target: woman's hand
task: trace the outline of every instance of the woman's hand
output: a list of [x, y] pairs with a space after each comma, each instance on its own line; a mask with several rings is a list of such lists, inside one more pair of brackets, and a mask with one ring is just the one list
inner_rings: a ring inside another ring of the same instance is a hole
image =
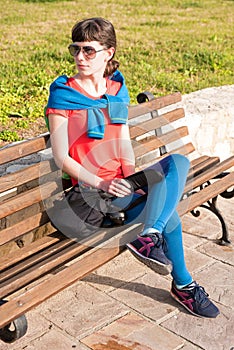
[[100, 182], [97, 186], [97, 188], [98, 188], [113, 195], [117, 197], [123, 197], [131, 194], [132, 193], [131, 186], [129, 182], [123, 179], [117, 178], [116, 178], [112, 180], [104, 180]]

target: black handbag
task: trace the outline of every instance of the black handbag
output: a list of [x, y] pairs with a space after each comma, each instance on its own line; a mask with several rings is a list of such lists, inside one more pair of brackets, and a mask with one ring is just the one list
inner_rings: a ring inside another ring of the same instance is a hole
[[[101, 190], [84, 186], [76, 185], [69, 190], [64, 192], [64, 195], [62, 199], [54, 201], [52, 207], [46, 210], [53, 226], [68, 237], [76, 239], [82, 239], [87, 237], [94, 233], [102, 227], [110, 227], [122, 225], [124, 224], [125, 212], [142, 201], [146, 200], [147, 194], [136, 199], [137, 200], [125, 208], [121, 208], [114, 205], [112, 201], [115, 197]], [[152, 169], [146, 169], [146, 170], [138, 172], [124, 179], [130, 182], [133, 192], [146, 187], [150, 188], [154, 184], [162, 180], [162, 174]]]
[[[111, 220], [106, 227], [123, 224], [124, 220], [124, 214], [120, 208], [113, 205], [111, 196], [100, 190], [93, 188], [83, 188], [76, 185], [69, 190], [64, 192], [63, 198], [54, 201], [52, 206], [47, 211], [47, 213], [53, 226], [59, 231], [68, 237], [79, 240], [87, 237], [94, 233], [103, 226], [104, 221], [107, 217]], [[112, 223], [112, 216], [114, 221]]]

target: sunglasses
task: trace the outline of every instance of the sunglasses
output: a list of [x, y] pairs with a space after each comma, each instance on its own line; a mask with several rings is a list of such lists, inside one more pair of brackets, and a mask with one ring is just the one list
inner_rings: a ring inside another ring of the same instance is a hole
[[88, 59], [93, 59], [95, 58], [97, 53], [107, 49], [103, 49], [97, 50], [91, 46], [82, 46], [84, 47], [79, 46], [76, 44], [70, 44], [68, 47], [68, 49], [71, 55], [73, 56], [77, 56], [80, 52], [81, 51], [85, 58]]

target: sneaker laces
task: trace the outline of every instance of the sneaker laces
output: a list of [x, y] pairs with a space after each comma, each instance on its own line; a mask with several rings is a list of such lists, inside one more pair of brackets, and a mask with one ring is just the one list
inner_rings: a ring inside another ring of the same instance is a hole
[[202, 286], [197, 285], [191, 289], [191, 291], [193, 294], [194, 300], [200, 304], [202, 305], [203, 304], [207, 303], [207, 299], [209, 295], [204, 289]]
[[164, 252], [168, 252], [166, 251], [168, 250], [166, 241], [161, 233], [160, 233], [154, 232], [156, 233], [148, 233], [147, 236], [151, 238], [155, 246], [155, 247], [159, 248], [162, 247], [162, 249]]

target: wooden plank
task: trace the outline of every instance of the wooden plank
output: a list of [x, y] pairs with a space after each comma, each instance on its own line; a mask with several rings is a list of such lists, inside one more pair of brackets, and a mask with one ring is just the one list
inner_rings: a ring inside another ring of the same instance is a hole
[[28, 288], [9, 302], [1, 306], [0, 311], [0, 328], [2, 328], [13, 320], [44, 301], [53, 295], [57, 293], [83, 277], [97, 268], [115, 257], [122, 251], [122, 244], [129, 239], [129, 240], [138, 233], [140, 225], [133, 225], [124, 230], [122, 229], [117, 235], [88, 251], [76, 259], [74, 264], [67, 266], [63, 269], [52, 275], [47, 279], [36, 285], [31, 288]]
[[0, 271], [18, 263], [19, 261], [23, 260], [32, 255], [54, 244], [60, 240], [62, 236], [56, 233], [54, 233], [47, 236], [45, 236], [25, 246], [19, 250], [18, 254], [15, 252], [9, 254], [5, 256], [0, 259]]
[[183, 215], [187, 213], [196, 208], [202, 204], [215, 197], [229, 188], [233, 186], [234, 186], [234, 171], [223, 178], [219, 180], [216, 181], [210, 185], [195, 193], [187, 198], [182, 200], [179, 204], [177, 208], [179, 215]]
[[33, 180], [57, 170], [57, 168], [53, 160], [51, 161], [43, 161], [39, 163], [31, 165], [25, 168], [14, 173], [8, 174], [4, 176], [0, 177], [0, 192], [4, 192], [8, 190]]
[[191, 167], [196, 167], [196, 166], [204, 161], [205, 161], [210, 158], [210, 157], [206, 155], [201, 155], [203, 156], [199, 156], [199, 157], [192, 160], [191, 160], [190, 164], [191, 162]]
[[23, 141], [11, 146], [1, 149], [0, 156], [0, 164], [4, 164], [15, 160], [23, 157], [37, 152], [45, 149], [47, 145], [49, 138], [49, 134], [44, 135], [46, 136], [39, 136], [41, 137], [31, 139], [27, 141]]
[[41, 264], [46, 265], [48, 259], [53, 256], [56, 256], [56, 254], [63, 255], [68, 247], [70, 250], [72, 245], [73, 247], [75, 243], [69, 239], [65, 239], [56, 243], [47, 247], [42, 250], [37, 252], [37, 254], [34, 254], [26, 259], [22, 259], [18, 264], [11, 267], [0, 273], [0, 293], [1, 293], [3, 282], [8, 279], [7, 284], [9, 280], [19, 279], [22, 272], [27, 271], [27, 275], [31, 267], [34, 267], [34, 269], [40, 269]]
[[184, 117], [184, 109], [180, 108], [173, 111], [164, 114], [158, 117], [147, 120], [130, 127], [130, 134], [131, 138], [135, 138], [148, 132], [159, 128]]
[[195, 150], [194, 145], [190, 142], [186, 144], [184, 144], [180, 147], [176, 148], [169, 152], [169, 154], [177, 153], [182, 155], [186, 155], [185, 156], [191, 153]]
[[137, 106], [131, 106], [129, 109], [129, 119], [131, 119], [151, 112], [155, 110], [158, 110], [181, 101], [182, 98], [181, 93], [178, 92], [176, 93], [165, 96], [159, 97], [152, 100], [151, 101], [136, 105]]
[[184, 126], [169, 132], [159, 137], [150, 137], [149, 140], [145, 141], [140, 141], [136, 143], [133, 143], [133, 147], [135, 155], [135, 157], [138, 157], [143, 155], [160, 147], [161, 146], [166, 145], [188, 135], [188, 127]]
[[138, 171], [144, 169], [149, 166], [159, 161], [164, 157], [166, 157], [170, 154], [175, 154], [175, 153], [183, 155], [185, 155], [185, 156], [193, 152], [194, 151], [194, 147], [192, 143], [188, 143], [165, 154], [163, 156], [159, 156], [159, 154], [153, 151], [142, 156], [136, 158], [135, 165], [136, 163], [136, 170]]
[[184, 193], [188, 192], [197, 187], [205, 183], [218, 175], [234, 166], [234, 156], [230, 157], [225, 160], [214, 166], [210, 169], [206, 170], [205, 172], [200, 174], [186, 183], [184, 191]]
[[48, 183], [40, 186], [23, 193], [20, 194], [15, 197], [5, 201], [4, 202], [0, 204], [0, 219], [1, 219], [14, 213], [21, 210], [26, 208], [34, 204], [39, 202], [43, 199], [50, 197], [57, 188], [57, 184], [54, 182], [50, 182]]
[[206, 159], [202, 161], [202, 160], [194, 166], [192, 168], [189, 173], [188, 178], [196, 177], [198, 175], [202, 173], [219, 163], [220, 161], [219, 157], [207, 157], [207, 159]]
[[[62, 264], [75, 257], [80, 253], [82, 253], [90, 248], [86, 246], [79, 245], [73, 242], [73, 245], [63, 249], [62, 251], [59, 251], [54, 254], [43, 259], [43, 251], [36, 260], [36, 264], [31, 264], [24, 270], [20, 272], [16, 273], [18, 274], [6, 280], [1, 282], [0, 295], [1, 299], [8, 296], [9, 294], [14, 292], [20, 288], [35, 280], [39, 277], [51, 271]], [[64, 244], [62, 242], [57, 244]]]
[[26, 219], [19, 222], [18, 223], [0, 231], [0, 246], [5, 244], [6, 243], [16, 239], [19, 238], [26, 233], [31, 231], [34, 229], [43, 225], [47, 222], [49, 222], [49, 220], [45, 212], [41, 213], [39, 213]]

